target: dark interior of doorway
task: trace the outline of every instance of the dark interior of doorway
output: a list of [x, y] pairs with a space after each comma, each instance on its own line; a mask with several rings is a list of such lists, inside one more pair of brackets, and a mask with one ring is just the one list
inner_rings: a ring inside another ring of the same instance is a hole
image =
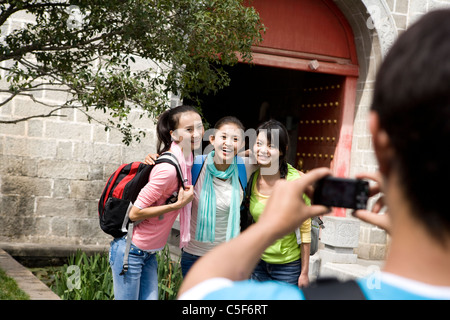
[[[289, 131], [291, 144], [288, 159], [289, 163], [294, 163], [297, 138], [297, 125], [299, 121], [299, 109], [303, 99], [302, 94], [304, 88], [308, 88], [325, 83], [340, 82], [342, 77], [333, 75], [307, 72], [290, 69], [244, 64], [240, 63], [232, 67], [226, 67], [231, 79], [230, 85], [215, 94], [199, 96], [204, 117], [211, 127], [221, 118], [228, 115], [235, 116], [240, 119], [246, 129], [252, 128], [256, 129], [259, 124], [270, 119], [275, 119], [283, 123]], [[188, 105], [191, 101], [185, 101]]]

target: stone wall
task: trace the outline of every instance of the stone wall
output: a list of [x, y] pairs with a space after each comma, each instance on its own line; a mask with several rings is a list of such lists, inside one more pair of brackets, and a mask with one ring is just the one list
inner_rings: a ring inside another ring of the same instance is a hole
[[[101, 125], [87, 123], [86, 117], [79, 111], [73, 110], [60, 117], [34, 119], [13, 125], [0, 124], [0, 168], [1, 182], [0, 241], [10, 240], [30, 242], [80, 244], [102, 244], [110, 238], [103, 234], [98, 225], [97, 202], [107, 179], [110, 175], [121, 163], [133, 161], [142, 161], [148, 152], [155, 152], [153, 119], [142, 120], [142, 126], [147, 128], [147, 135], [140, 144], [135, 143], [128, 147], [123, 144], [121, 133], [114, 131], [106, 132]], [[0, 117], [7, 119], [20, 117], [38, 107], [28, 99], [15, 99], [1, 110]]]

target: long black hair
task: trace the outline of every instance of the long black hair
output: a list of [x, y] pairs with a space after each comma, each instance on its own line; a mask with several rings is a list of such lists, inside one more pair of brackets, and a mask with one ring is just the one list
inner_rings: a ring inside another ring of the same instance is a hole
[[159, 116], [156, 129], [157, 133], [158, 142], [157, 143], [157, 153], [160, 154], [169, 150], [172, 142], [172, 138], [170, 132], [176, 130], [178, 126], [180, 117], [182, 113], [187, 112], [194, 112], [199, 114], [198, 110], [191, 106], [187, 105], [180, 105], [180, 106], [166, 110]]
[[263, 123], [257, 128], [256, 133], [258, 136], [260, 132], [265, 132], [267, 136], [267, 140], [269, 144], [273, 144], [280, 152], [279, 161], [279, 165], [280, 175], [282, 179], [285, 179], [287, 175], [288, 169], [286, 157], [289, 144], [289, 135], [285, 126], [281, 122], [272, 119]]

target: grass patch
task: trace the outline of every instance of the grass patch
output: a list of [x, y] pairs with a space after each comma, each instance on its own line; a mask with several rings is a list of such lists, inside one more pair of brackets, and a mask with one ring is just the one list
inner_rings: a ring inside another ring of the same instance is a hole
[[110, 300], [114, 298], [112, 276], [107, 253], [97, 254], [90, 256], [83, 252], [77, 250], [77, 253], [69, 258], [68, 263], [61, 268], [57, 269], [52, 282], [51, 289], [64, 300]]
[[[77, 253], [69, 258], [68, 263], [61, 267], [45, 268], [36, 268], [32, 271], [40, 280], [44, 282], [59, 296], [64, 300], [110, 300], [114, 299], [114, 295], [112, 274], [109, 262], [108, 253], [98, 254], [90, 256], [81, 251], [77, 251]], [[159, 289], [159, 300], [171, 300], [176, 299], [180, 285], [183, 279], [179, 260], [174, 262], [171, 258], [169, 249], [167, 245], [163, 250], [157, 253]]]
[[29, 300], [29, 296], [22, 290], [19, 288], [15, 280], [7, 275], [4, 271], [0, 269], [0, 300]]

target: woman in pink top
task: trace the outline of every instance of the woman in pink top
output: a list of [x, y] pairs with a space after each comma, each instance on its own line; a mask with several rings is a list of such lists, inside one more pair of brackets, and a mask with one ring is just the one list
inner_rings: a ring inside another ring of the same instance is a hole
[[[184, 105], [166, 111], [160, 115], [157, 125], [158, 144], [157, 149], [159, 154], [168, 151], [174, 154], [177, 158], [186, 182], [186, 189], [180, 188], [175, 167], [170, 164], [164, 163], [158, 164], [152, 169], [148, 183], [141, 191], [128, 216], [133, 221], [141, 221], [133, 230], [132, 242], [128, 260], [129, 267], [127, 272], [121, 275], [126, 242], [125, 237], [114, 239], [111, 244], [110, 255], [110, 262], [113, 275], [115, 300], [149, 300], [158, 298], [157, 262], [155, 253], [165, 246], [174, 220], [180, 213], [180, 222], [181, 230], [180, 246], [183, 247], [189, 240], [190, 235], [189, 228], [190, 223], [191, 203], [193, 196], [191, 169], [193, 162], [192, 150], [200, 146], [204, 131], [201, 118], [195, 108]], [[167, 199], [171, 197], [178, 190], [178, 198], [176, 202], [166, 204]]]

